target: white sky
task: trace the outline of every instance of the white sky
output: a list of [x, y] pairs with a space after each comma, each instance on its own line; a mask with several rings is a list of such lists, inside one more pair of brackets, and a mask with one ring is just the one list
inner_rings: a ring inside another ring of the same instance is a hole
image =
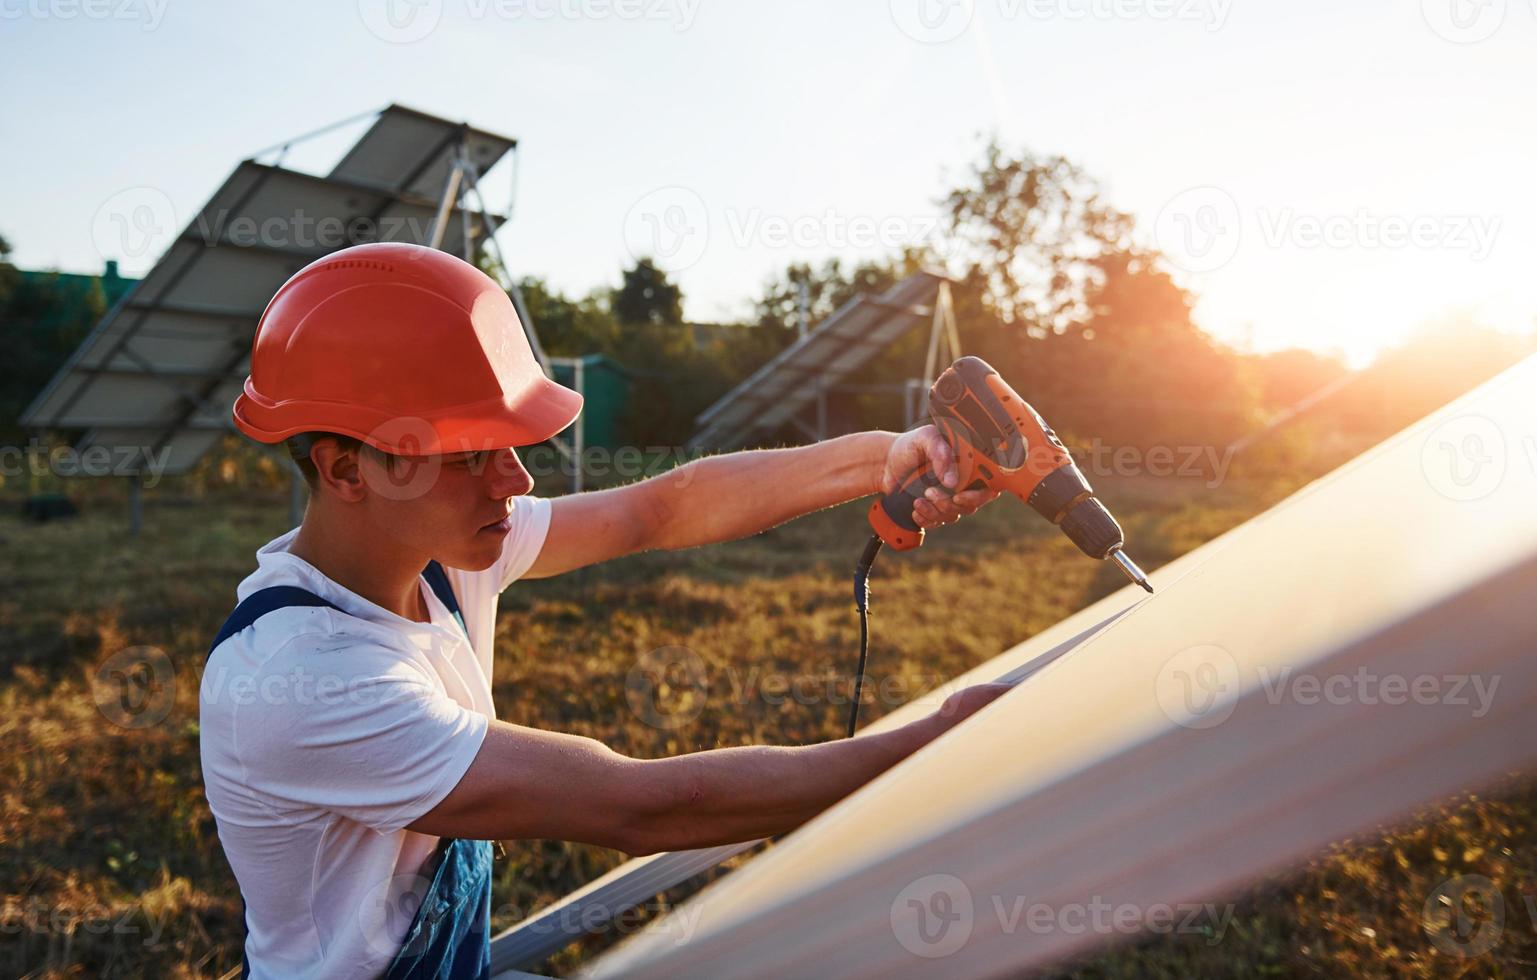
[[745, 316], [765, 279], [791, 261], [880, 254], [879, 236], [908, 241], [932, 230], [938, 198], [977, 156], [986, 134], [1077, 160], [1104, 183], [1111, 203], [1134, 213], [1149, 241], [1173, 251], [1201, 299], [1198, 320], [1222, 338], [1267, 349], [1293, 345], [1342, 350], [1357, 362], [1421, 324], [1458, 313], [1517, 330], [1537, 316], [1537, 135], [1537, 0], [1042, 0], [352, 0], [242, 4], [172, 0], [0, 0], [0, 80], [9, 95], [0, 111], [0, 227], [22, 266], [97, 271], [106, 256], [139, 274], [153, 261], [153, 248], [119, 249], [122, 202], [151, 202], [182, 226], [244, 155], [392, 100], [520, 138], [518, 214], [503, 238], [516, 273], [540, 275], [573, 294], [614, 282], [634, 251], [660, 246], [696, 320]]

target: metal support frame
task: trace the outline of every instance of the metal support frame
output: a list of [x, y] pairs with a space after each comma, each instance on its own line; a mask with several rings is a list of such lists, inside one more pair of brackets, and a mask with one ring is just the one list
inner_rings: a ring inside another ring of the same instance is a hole
[[[435, 249], [440, 249], [447, 229], [447, 223], [456, 204], [462, 205], [461, 201], [460, 186], [465, 173], [466, 156], [462, 140], [453, 150], [453, 163], [448, 169], [443, 190], [441, 194], [428, 244]], [[466, 261], [472, 260], [472, 246], [467, 238], [463, 243]]]
[[[580, 412], [572, 427], [572, 441], [569, 451], [563, 451], [571, 464], [571, 493], [581, 493], [584, 488], [585, 416]], [[549, 359], [549, 365], [568, 367], [572, 370], [572, 388], [585, 398], [585, 359], [581, 357], [558, 357]]]
[[130, 537], [136, 537], [140, 534], [142, 526], [142, 492], [141, 479], [139, 474], [134, 473], [127, 476], [128, 483], [129, 527], [129, 533]]
[[[484, 198], [479, 189], [480, 174], [462, 144], [457, 164], [465, 169], [468, 180], [464, 190], [466, 202], [473, 193], [478, 214], [485, 230], [485, 249], [500, 275], [500, 281], [508, 291], [533, 354], [547, 376], [552, 377], [551, 360], [544, 351], [522, 293], [506, 262], [496, 235], [507, 222], [494, 222], [492, 213], [485, 206]], [[572, 464], [574, 492], [581, 491], [581, 446], [574, 448], [557, 436], [548, 441]], [[584, 426], [579, 415], [576, 432], [580, 434]]]
[[926, 418], [929, 414], [928, 392], [940, 370], [938, 358], [941, 341], [946, 346], [948, 355], [947, 364], [961, 357], [961, 348], [956, 325], [949, 281], [940, 281], [933, 311], [933, 316], [922, 384], [921, 403], [921, 415]]
[[904, 431], [912, 429], [920, 417], [919, 408], [922, 403], [926, 388], [921, 379], [912, 378], [905, 381], [903, 387], [904, 417]]

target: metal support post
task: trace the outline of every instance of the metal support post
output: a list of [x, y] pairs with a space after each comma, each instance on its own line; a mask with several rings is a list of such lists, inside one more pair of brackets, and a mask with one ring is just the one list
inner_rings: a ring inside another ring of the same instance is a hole
[[137, 537], [140, 533], [142, 525], [142, 491], [140, 474], [135, 473], [128, 476], [129, 498], [129, 536]]

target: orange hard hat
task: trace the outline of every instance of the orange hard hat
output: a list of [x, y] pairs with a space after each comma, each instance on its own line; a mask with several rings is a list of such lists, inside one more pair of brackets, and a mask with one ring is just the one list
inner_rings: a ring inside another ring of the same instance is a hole
[[582, 406], [582, 395], [547, 379], [533, 354], [509, 295], [489, 276], [465, 261], [437, 249], [407, 243], [372, 243], [342, 249], [307, 265], [280, 287], [259, 320], [251, 354], [251, 372], [232, 410], [237, 428], [258, 442], [275, 443], [307, 431], [350, 435], [388, 453], [426, 455], [523, 446], [545, 441], [570, 425]]

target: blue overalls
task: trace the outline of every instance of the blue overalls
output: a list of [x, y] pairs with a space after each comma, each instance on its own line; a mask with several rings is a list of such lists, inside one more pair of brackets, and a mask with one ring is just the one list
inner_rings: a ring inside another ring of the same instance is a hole
[[[404, 937], [402, 947], [383, 975], [386, 980], [459, 980], [490, 977], [490, 914], [492, 847], [490, 842], [443, 838], [437, 852], [439, 859], [432, 881]], [[338, 607], [304, 589], [292, 586], [274, 586], [255, 592], [239, 603], [220, 629], [208, 653], [270, 611], [291, 606]], [[464, 621], [447, 575], [438, 561], [429, 562], [422, 576], [464, 630]], [[249, 964], [243, 952], [241, 977], [249, 976]]]

